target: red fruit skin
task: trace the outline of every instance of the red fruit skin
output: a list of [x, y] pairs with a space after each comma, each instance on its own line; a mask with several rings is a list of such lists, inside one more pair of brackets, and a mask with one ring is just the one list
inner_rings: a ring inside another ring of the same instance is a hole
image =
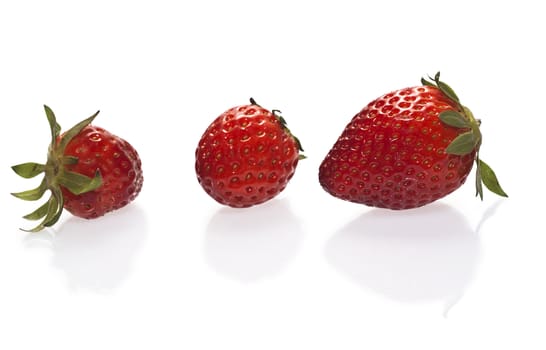
[[394, 91], [373, 101], [354, 116], [321, 164], [319, 170], [319, 183], [330, 194], [341, 199], [380, 208], [397, 209], [410, 209], [428, 204], [454, 191], [464, 183], [473, 165], [475, 158], [476, 150], [464, 156], [452, 155], [445, 152], [446, 147], [461, 133], [469, 129], [457, 129], [442, 123], [438, 116], [442, 112], [448, 110], [460, 111], [457, 104], [445, 96], [438, 88], [431, 86], [419, 86]]
[[285, 189], [286, 185], [293, 176], [298, 163], [299, 155], [298, 146], [293, 136], [283, 127], [278, 118], [272, 112], [257, 105], [250, 104], [234, 107], [228, 110], [215, 119], [202, 135], [197, 147], [195, 168], [198, 181], [206, 192], [219, 203], [236, 208], [248, 207], [266, 202], [276, 196]]
[[137, 152], [128, 142], [98, 126], [88, 125], [68, 143], [64, 153], [65, 156], [73, 156], [78, 158], [77, 164], [65, 165], [66, 170], [82, 174], [92, 178], [98, 168], [102, 177], [102, 185], [95, 190], [78, 195], [73, 194], [66, 188], [61, 186], [62, 193], [64, 198], [64, 208], [76, 216], [88, 219], [97, 218], [109, 212], [123, 207], [135, 199], [141, 190], [143, 182], [143, 175], [140, 158]]

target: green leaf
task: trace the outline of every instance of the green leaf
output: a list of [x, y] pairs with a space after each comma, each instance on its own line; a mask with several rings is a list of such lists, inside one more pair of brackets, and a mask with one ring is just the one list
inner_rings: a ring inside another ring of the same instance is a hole
[[53, 215], [49, 216], [48, 218], [48, 215], [42, 224], [46, 227], [50, 227], [54, 225], [59, 219], [63, 211], [64, 200], [61, 189], [57, 188], [52, 190], [52, 195], [55, 200], [57, 207]]
[[424, 85], [431, 86], [435, 86], [439, 88], [441, 92], [445, 95], [450, 99], [458, 103], [459, 105], [459, 99], [458, 97], [452, 88], [447, 84], [441, 81], [440, 80], [440, 72], [437, 72], [434, 77], [434, 78], [429, 77], [434, 83], [428, 81], [422, 78], [420, 82]]
[[434, 84], [424, 78], [421, 78], [421, 84], [425, 86], [435, 86]]
[[23, 217], [24, 218], [28, 220], [38, 220], [46, 216], [47, 212], [48, 212], [49, 202], [47, 202], [45, 203], [37, 209], [31, 213], [28, 214]]
[[98, 111], [90, 117], [80, 122], [67, 131], [66, 131], [61, 140], [58, 147], [59, 151], [59, 153], [63, 153], [66, 146], [72, 139], [73, 138], [81, 132], [83, 128], [84, 128], [92, 122], [99, 113], [99, 111]]
[[459, 135], [459, 136], [454, 139], [446, 149], [446, 153], [456, 155], [465, 155], [471, 152], [477, 146], [478, 139], [472, 131], [468, 131]]
[[441, 113], [440, 113], [439, 117], [441, 121], [450, 126], [457, 128], [470, 128], [471, 126], [469, 121], [460, 113], [453, 110], [448, 110]]
[[481, 180], [486, 187], [492, 192], [500, 196], [504, 197], [508, 197], [508, 196], [501, 187], [497, 178], [494, 172], [489, 165], [488, 165], [480, 159], [478, 159], [478, 166]]
[[56, 141], [57, 136], [59, 136], [61, 130], [61, 126], [57, 123], [55, 115], [53, 111], [46, 105], [44, 105], [45, 112], [49, 123], [51, 132], [52, 139], [52, 143], [53, 145]]
[[29, 163], [24, 163], [13, 166], [12, 167], [15, 173], [24, 178], [32, 178], [43, 172], [45, 170], [45, 166], [42, 164], [40, 164], [32, 162], [27, 162]]
[[459, 103], [459, 99], [457, 95], [456, 95], [454, 91], [450, 86], [443, 82], [438, 80], [437, 83], [439, 88], [447, 97], [456, 102]]
[[475, 185], [476, 189], [476, 196], [479, 196], [482, 201], [483, 199], [483, 194], [482, 177], [479, 162], [479, 157], [476, 161], [477, 164], [476, 171]]
[[15, 193], [10, 193], [14, 196], [20, 199], [28, 201], [34, 201], [40, 199], [43, 195], [47, 189], [47, 184], [45, 178], [44, 178], [38, 187], [34, 189], [26, 191]]
[[55, 196], [51, 196], [46, 204], [47, 209], [45, 217], [42, 222], [32, 229], [28, 230], [24, 229], [21, 230], [28, 232], [36, 232], [40, 231], [45, 228], [46, 224], [51, 221], [52, 218], [56, 216], [57, 212], [59, 212], [60, 208], [59, 209], [59, 204]]
[[304, 152], [304, 148], [303, 150], [300, 140], [296, 136], [292, 135], [293, 138], [299, 151]]
[[78, 163], [79, 159], [78, 157], [70, 156], [63, 156], [62, 159], [62, 164], [65, 165], [73, 165]]
[[61, 189], [58, 187], [51, 189], [52, 194], [46, 203], [45, 203], [33, 212], [24, 216], [25, 219], [32, 220], [38, 220], [44, 218], [38, 225], [33, 228], [29, 230], [23, 229], [21, 230], [28, 232], [36, 232], [40, 231], [46, 227], [53, 226], [59, 219], [63, 211], [64, 200]]
[[66, 171], [61, 174], [58, 179], [59, 184], [65, 187], [71, 192], [76, 195], [84, 193], [95, 190], [102, 185], [102, 178], [98, 168], [93, 178], [74, 172]]

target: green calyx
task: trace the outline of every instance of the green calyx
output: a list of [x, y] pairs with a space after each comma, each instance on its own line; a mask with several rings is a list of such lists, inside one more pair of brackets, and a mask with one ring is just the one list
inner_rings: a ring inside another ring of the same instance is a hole
[[482, 141], [482, 135], [480, 129], [481, 121], [475, 118], [472, 112], [465, 106], [461, 104], [459, 98], [450, 86], [440, 80], [440, 71], [433, 78], [429, 76], [428, 79], [422, 78], [421, 83], [426, 86], [432, 86], [437, 88], [448, 98], [456, 103], [459, 110], [448, 110], [440, 113], [439, 118], [445, 124], [455, 128], [465, 130], [450, 143], [446, 149], [446, 153], [460, 156], [468, 154], [476, 150], [475, 162], [477, 167], [475, 184], [476, 188], [476, 195], [483, 201], [483, 185], [492, 192], [503, 197], [508, 197], [500, 185], [496, 175], [489, 165], [482, 161], [479, 156], [479, 151]]
[[[281, 110], [274, 109], [270, 111], [277, 119], [281, 125], [281, 126], [285, 132], [286, 132], [293, 138], [295, 142], [299, 152], [304, 152], [300, 141], [290, 130], [287, 126], [287, 122], [281, 114]], [[260, 107], [264, 107], [260, 106], [251, 96], [250, 101], [251, 104]], [[298, 158], [301, 160], [306, 158], [306, 156], [300, 153]]]
[[62, 214], [64, 202], [61, 186], [67, 189], [76, 195], [95, 190], [102, 185], [102, 179], [99, 171], [96, 172], [93, 178], [77, 173], [65, 170], [65, 165], [78, 163], [78, 158], [64, 155], [66, 147], [73, 138], [80, 133], [83, 128], [91, 123], [98, 114], [98, 111], [90, 117], [77, 124], [66, 132], [60, 140], [61, 129], [52, 110], [44, 105], [51, 132], [51, 142], [49, 146], [46, 164], [41, 164], [30, 162], [11, 166], [15, 173], [24, 178], [33, 178], [44, 172], [44, 176], [38, 188], [11, 194], [17, 198], [28, 201], [35, 201], [41, 199], [47, 190], [51, 192], [50, 198], [36, 210], [22, 217], [34, 221], [43, 220], [33, 229], [23, 231], [37, 232], [56, 223]]

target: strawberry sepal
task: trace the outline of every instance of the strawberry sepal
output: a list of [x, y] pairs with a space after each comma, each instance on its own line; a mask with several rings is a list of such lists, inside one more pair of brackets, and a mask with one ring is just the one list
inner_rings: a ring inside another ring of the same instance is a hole
[[[56, 154], [63, 155], [67, 145], [73, 138], [77, 135], [88, 125], [92, 122], [99, 113], [97, 110], [93, 115], [86, 119], [80, 122], [64, 133], [63, 137], [60, 140], [58, 146], [56, 146]], [[56, 143], [56, 140], [52, 141]]]
[[38, 220], [46, 216], [47, 212], [49, 207], [48, 202], [44, 203], [44, 204], [34, 211], [22, 217], [28, 220]]
[[475, 159], [476, 163], [476, 177], [475, 181], [476, 191], [476, 195], [483, 201], [483, 188], [482, 184], [490, 191], [502, 197], [508, 197], [500, 185], [496, 175], [489, 165], [488, 165], [479, 158], [479, 151], [482, 141], [482, 135], [480, 129], [481, 121], [475, 118], [470, 109], [460, 103], [458, 96], [450, 86], [444, 82], [440, 80], [440, 71], [433, 78], [429, 76], [428, 79], [422, 78], [421, 83], [426, 86], [430, 86], [438, 88], [445, 96], [456, 103], [460, 111], [448, 110], [443, 112], [439, 115], [439, 119], [446, 125], [460, 129], [466, 129], [450, 143], [446, 149], [446, 153], [461, 156], [476, 151]]
[[58, 183], [67, 189], [73, 194], [78, 195], [95, 190], [102, 185], [102, 177], [98, 168], [93, 178], [75, 172], [67, 171], [63, 171], [58, 177]]
[[[280, 110], [276, 109], [272, 109], [271, 112], [277, 119], [281, 125], [282, 129], [293, 138], [295, 142], [299, 152], [304, 152], [304, 149], [303, 149], [300, 141], [299, 138], [294, 135], [287, 126], [287, 123], [285, 119], [281, 114], [282, 113]], [[255, 100], [255, 99], [251, 97], [249, 102], [253, 105], [263, 108], [263, 107], [258, 104]], [[300, 153], [299, 158], [300, 160], [305, 158], [307, 157]]]
[[38, 187], [34, 189], [16, 193], [10, 193], [14, 196], [20, 199], [28, 201], [32, 201], [39, 200], [43, 195], [48, 188], [47, 187], [47, 183], [45, 179], [46, 178], [44, 178]]
[[46, 167], [42, 164], [35, 163], [31, 162], [27, 162], [29, 163], [24, 163], [13, 166], [12, 167], [13, 171], [18, 175], [22, 177], [27, 179], [32, 178], [38, 175], [43, 172], [44, 172], [45, 168]]
[[468, 119], [466, 118], [460, 113], [456, 111], [452, 110], [447, 110], [439, 114], [439, 118], [444, 124], [457, 128], [471, 128], [471, 125]]
[[51, 194], [48, 200], [37, 209], [22, 217], [28, 220], [43, 220], [31, 230], [21, 229], [28, 232], [37, 232], [47, 227], [53, 226], [59, 219], [63, 211], [64, 201], [61, 186], [76, 194], [81, 194], [95, 190], [102, 185], [102, 177], [98, 168], [93, 178], [81, 174], [65, 170], [65, 165], [78, 164], [78, 158], [73, 156], [65, 156], [64, 153], [68, 143], [88, 125], [92, 122], [99, 112], [98, 111], [90, 117], [80, 122], [70, 129], [61, 137], [61, 128], [57, 121], [54, 113], [48, 106], [44, 105], [45, 112], [50, 127], [51, 137], [46, 164], [41, 164], [29, 162], [12, 166], [13, 171], [18, 175], [24, 178], [32, 178], [44, 172], [44, 177], [37, 188], [26, 191], [11, 193], [14, 197], [24, 200], [33, 201], [40, 200], [48, 189]]
[[[500, 196], [505, 197], [509, 197], [504, 191], [501, 186], [494, 171], [493, 171], [491, 167], [482, 160], [477, 157], [477, 168], [476, 175], [477, 180], [475, 181], [480, 183], [480, 188], [482, 187], [481, 184], [482, 182], [488, 190]], [[480, 192], [479, 194], [482, 199], [484, 194]]]
[[478, 143], [478, 139], [473, 131], [469, 131], [461, 134], [454, 139], [448, 146], [445, 151], [449, 154], [460, 155], [465, 155], [471, 153], [476, 147]]

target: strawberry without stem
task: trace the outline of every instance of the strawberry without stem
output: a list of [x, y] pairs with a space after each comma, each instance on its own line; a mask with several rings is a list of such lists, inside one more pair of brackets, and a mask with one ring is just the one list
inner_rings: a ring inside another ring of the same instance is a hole
[[303, 150], [297, 138], [293, 136], [286, 126], [286, 123], [277, 110], [270, 111], [258, 105], [252, 98], [251, 104], [234, 107], [224, 112], [211, 123], [202, 136], [196, 150], [196, 160], [195, 167], [198, 181], [206, 192], [219, 203], [238, 208], [248, 207], [259, 204], [271, 199], [283, 191], [287, 184], [294, 174], [299, 159], [304, 157], [298, 152]]
[[17, 174], [25, 178], [32, 178], [44, 172], [44, 178], [38, 187], [32, 190], [11, 194], [21, 199], [34, 201], [40, 199], [48, 189], [52, 193], [48, 201], [35, 211], [24, 217], [30, 220], [43, 220], [32, 231], [39, 231], [56, 223], [60, 217], [64, 208], [76, 216], [88, 219], [99, 217], [110, 211], [121, 208], [136, 198], [142, 188], [143, 178], [140, 159], [135, 149], [126, 141], [97, 126], [91, 125], [98, 112], [78, 124], [63, 134], [50, 107], [44, 106], [51, 130], [52, 141], [50, 145], [46, 164], [24, 163], [11, 167]]
[[422, 79], [423, 86], [401, 89], [385, 95], [371, 102], [352, 119], [319, 167], [319, 180], [323, 188], [332, 195], [345, 200], [377, 207], [393, 209], [410, 209], [428, 204], [454, 191], [464, 183], [475, 161], [477, 165], [476, 176], [476, 195], [483, 199], [483, 184], [491, 191], [501, 196], [507, 196], [499, 184], [496, 175], [488, 165], [479, 158], [479, 150], [483, 139], [479, 128], [480, 122], [476, 120], [470, 110], [461, 104], [458, 97], [448, 85], [441, 81], [439, 73], [429, 80]]

